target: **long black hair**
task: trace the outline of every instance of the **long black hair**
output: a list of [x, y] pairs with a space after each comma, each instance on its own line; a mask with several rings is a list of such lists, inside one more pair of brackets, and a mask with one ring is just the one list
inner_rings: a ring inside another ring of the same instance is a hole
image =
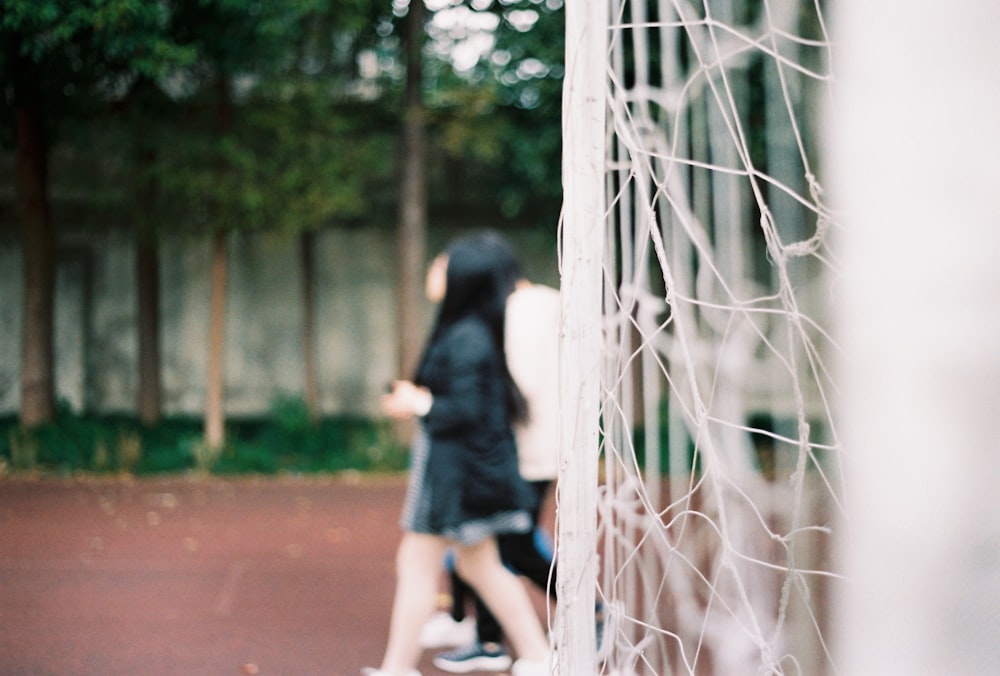
[[525, 276], [518, 256], [512, 244], [499, 233], [493, 230], [485, 230], [475, 235], [474, 239], [478, 244], [486, 249], [493, 258], [500, 278], [499, 282], [505, 297], [512, 293], [517, 285]]
[[452, 241], [444, 251], [447, 258], [445, 295], [440, 304], [435, 322], [414, 379], [417, 384], [423, 384], [424, 369], [430, 349], [446, 329], [460, 319], [472, 315], [482, 320], [492, 336], [499, 356], [504, 380], [505, 402], [512, 420], [525, 421], [528, 414], [526, 401], [510, 374], [504, 350], [506, 303], [508, 295], [513, 291], [513, 283], [508, 268], [509, 260], [499, 252], [490, 233], [462, 237]]

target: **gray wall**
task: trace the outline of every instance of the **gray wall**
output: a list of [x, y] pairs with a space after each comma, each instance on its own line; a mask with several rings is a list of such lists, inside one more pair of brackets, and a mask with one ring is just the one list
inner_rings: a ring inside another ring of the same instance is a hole
[[[137, 317], [133, 242], [128, 231], [111, 229], [100, 232], [60, 234], [56, 300], [56, 395], [80, 413], [133, 413], [137, 383]], [[396, 375], [395, 239], [387, 229], [330, 229], [316, 235], [317, 355], [322, 410], [327, 414], [374, 414], [382, 387]], [[226, 405], [229, 415], [266, 414], [276, 394], [301, 394], [303, 387], [301, 266], [297, 239], [266, 234], [231, 237], [226, 340]], [[161, 247], [161, 341], [164, 413], [200, 415], [204, 399], [209, 303], [210, 245], [206, 238], [168, 237]], [[0, 239], [0, 414], [17, 413], [20, 400], [19, 381], [22, 311], [21, 257], [18, 240], [7, 235]], [[522, 254], [529, 274], [540, 282], [559, 284], [552, 233], [520, 232], [509, 235]], [[429, 248], [432, 253], [442, 246], [447, 235], [434, 232]], [[429, 323], [434, 309], [428, 304], [424, 315]]]

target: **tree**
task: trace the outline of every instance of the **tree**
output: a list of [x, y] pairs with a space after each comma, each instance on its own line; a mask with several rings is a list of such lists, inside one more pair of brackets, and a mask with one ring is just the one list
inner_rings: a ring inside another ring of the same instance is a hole
[[[210, 237], [212, 276], [206, 376], [205, 445], [216, 452], [224, 443], [224, 357], [228, 235], [233, 231], [269, 230], [294, 236], [321, 227], [334, 218], [353, 219], [366, 211], [372, 180], [377, 180], [386, 157], [391, 156], [380, 132], [385, 117], [370, 100], [349, 93], [357, 81], [357, 54], [375, 34], [367, 1], [347, 5], [308, 0], [269, 6], [247, 0], [229, 0], [212, 4], [190, 1], [178, 4], [175, 20], [177, 41], [197, 47], [198, 62], [174, 79], [182, 84], [174, 98], [179, 111], [167, 123], [171, 141], [162, 147], [147, 179], [156, 185], [160, 224], [184, 223], [189, 231]], [[311, 284], [304, 282], [306, 369], [311, 363]], [[316, 413], [315, 385], [310, 385], [311, 371], [306, 380], [311, 412]], [[307, 275], [311, 252], [302, 253]]]
[[210, 325], [208, 335], [205, 390], [204, 443], [212, 456], [220, 450], [224, 442], [225, 316], [228, 269], [228, 233], [236, 229], [261, 227], [261, 220], [254, 208], [256, 192], [238, 190], [244, 173], [240, 164], [242, 150], [233, 136], [237, 106], [236, 80], [241, 77], [253, 78], [270, 71], [274, 64], [287, 56], [304, 15], [319, 5], [308, 0], [293, 3], [265, 4], [249, 0], [219, 0], [213, 3], [188, 0], [177, 3], [174, 26], [179, 41], [196, 46], [199, 61], [185, 75], [192, 88], [202, 95], [191, 100], [201, 124], [196, 133], [206, 142], [197, 167], [206, 179], [193, 197], [195, 207], [202, 207], [202, 217], [194, 226], [208, 233], [211, 241]]
[[48, 193], [49, 154], [53, 139], [67, 119], [84, 119], [128, 87], [135, 74], [159, 75], [167, 69], [190, 58], [190, 52], [174, 44], [167, 35], [162, 5], [120, 0], [58, 2], [54, 0], [6, 0], [0, 19], [0, 73], [3, 81], [11, 84], [2, 108], [4, 139], [15, 146], [17, 172], [16, 189], [24, 268], [24, 306], [22, 342], [21, 421], [28, 428], [51, 420], [55, 413], [53, 334], [55, 239]]
[[16, 191], [17, 211], [21, 227], [24, 280], [21, 391], [21, 423], [28, 427], [46, 422], [54, 416], [53, 338], [55, 263], [55, 241], [47, 195], [48, 167], [48, 141], [43, 119], [36, 64], [23, 58], [12, 59], [17, 75], [14, 82], [16, 153]]
[[400, 371], [402, 377], [411, 378], [416, 367], [422, 340], [423, 324], [420, 317], [422, 280], [426, 262], [427, 216], [427, 145], [423, 96], [423, 52], [425, 41], [425, 6], [422, 0], [411, 1], [404, 23], [404, 39], [406, 74], [404, 89], [398, 247], [399, 273], [398, 271]]
[[122, 147], [115, 153], [130, 160], [121, 164], [119, 175], [104, 177], [108, 182], [125, 188], [130, 204], [125, 211], [134, 228], [138, 342], [138, 383], [135, 397], [137, 416], [145, 426], [154, 426], [160, 422], [162, 415], [162, 381], [160, 343], [160, 264], [158, 243], [160, 226], [156, 205], [158, 187], [154, 169], [165, 143], [163, 134], [155, 133], [165, 126], [164, 121], [177, 109], [174, 104], [150, 78], [139, 78], [127, 97], [116, 109], [113, 126], [122, 128], [118, 137]]

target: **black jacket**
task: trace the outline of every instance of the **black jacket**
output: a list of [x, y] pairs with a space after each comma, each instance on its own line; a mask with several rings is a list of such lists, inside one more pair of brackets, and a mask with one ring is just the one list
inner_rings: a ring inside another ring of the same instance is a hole
[[498, 348], [484, 323], [474, 317], [467, 317], [446, 328], [428, 350], [421, 372], [422, 384], [429, 388], [433, 397], [432, 406], [423, 421], [431, 442], [424, 484], [431, 501], [431, 526], [438, 530], [503, 511], [531, 508], [533, 497], [519, 473], [516, 446], [505, 402], [502, 365]]

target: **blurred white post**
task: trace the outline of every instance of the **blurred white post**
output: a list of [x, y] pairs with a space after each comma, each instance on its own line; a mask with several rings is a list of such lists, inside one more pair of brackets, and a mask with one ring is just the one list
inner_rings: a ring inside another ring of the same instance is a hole
[[562, 308], [560, 358], [560, 398], [561, 402], [560, 469], [557, 492], [557, 534], [558, 598], [556, 624], [556, 673], [566, 676], [582, 676], [595, 673], [595, 639], [594, 608], [597, 577], [596, 510], [602, 330], [601, 303], [605, 210], [607, 38], [607, 6], [605, 0], [575, 0], [566, 4], [566, 68], [563, 99], [563, 173], [564, 195], [560, 255]]
[[836, 303], [844, 353], [841, 383], [850, 521], [840, 544], [850, 578], [836, 607], [840, 672], [851, 676], [995, 674], [1000, 667], [1000, 179], [1000, 3], [980, 1], [846, 0], [833, 4], [837, 101], [827, 113], [835, 183], [844, 228], [841, 239], [845, 276]]

